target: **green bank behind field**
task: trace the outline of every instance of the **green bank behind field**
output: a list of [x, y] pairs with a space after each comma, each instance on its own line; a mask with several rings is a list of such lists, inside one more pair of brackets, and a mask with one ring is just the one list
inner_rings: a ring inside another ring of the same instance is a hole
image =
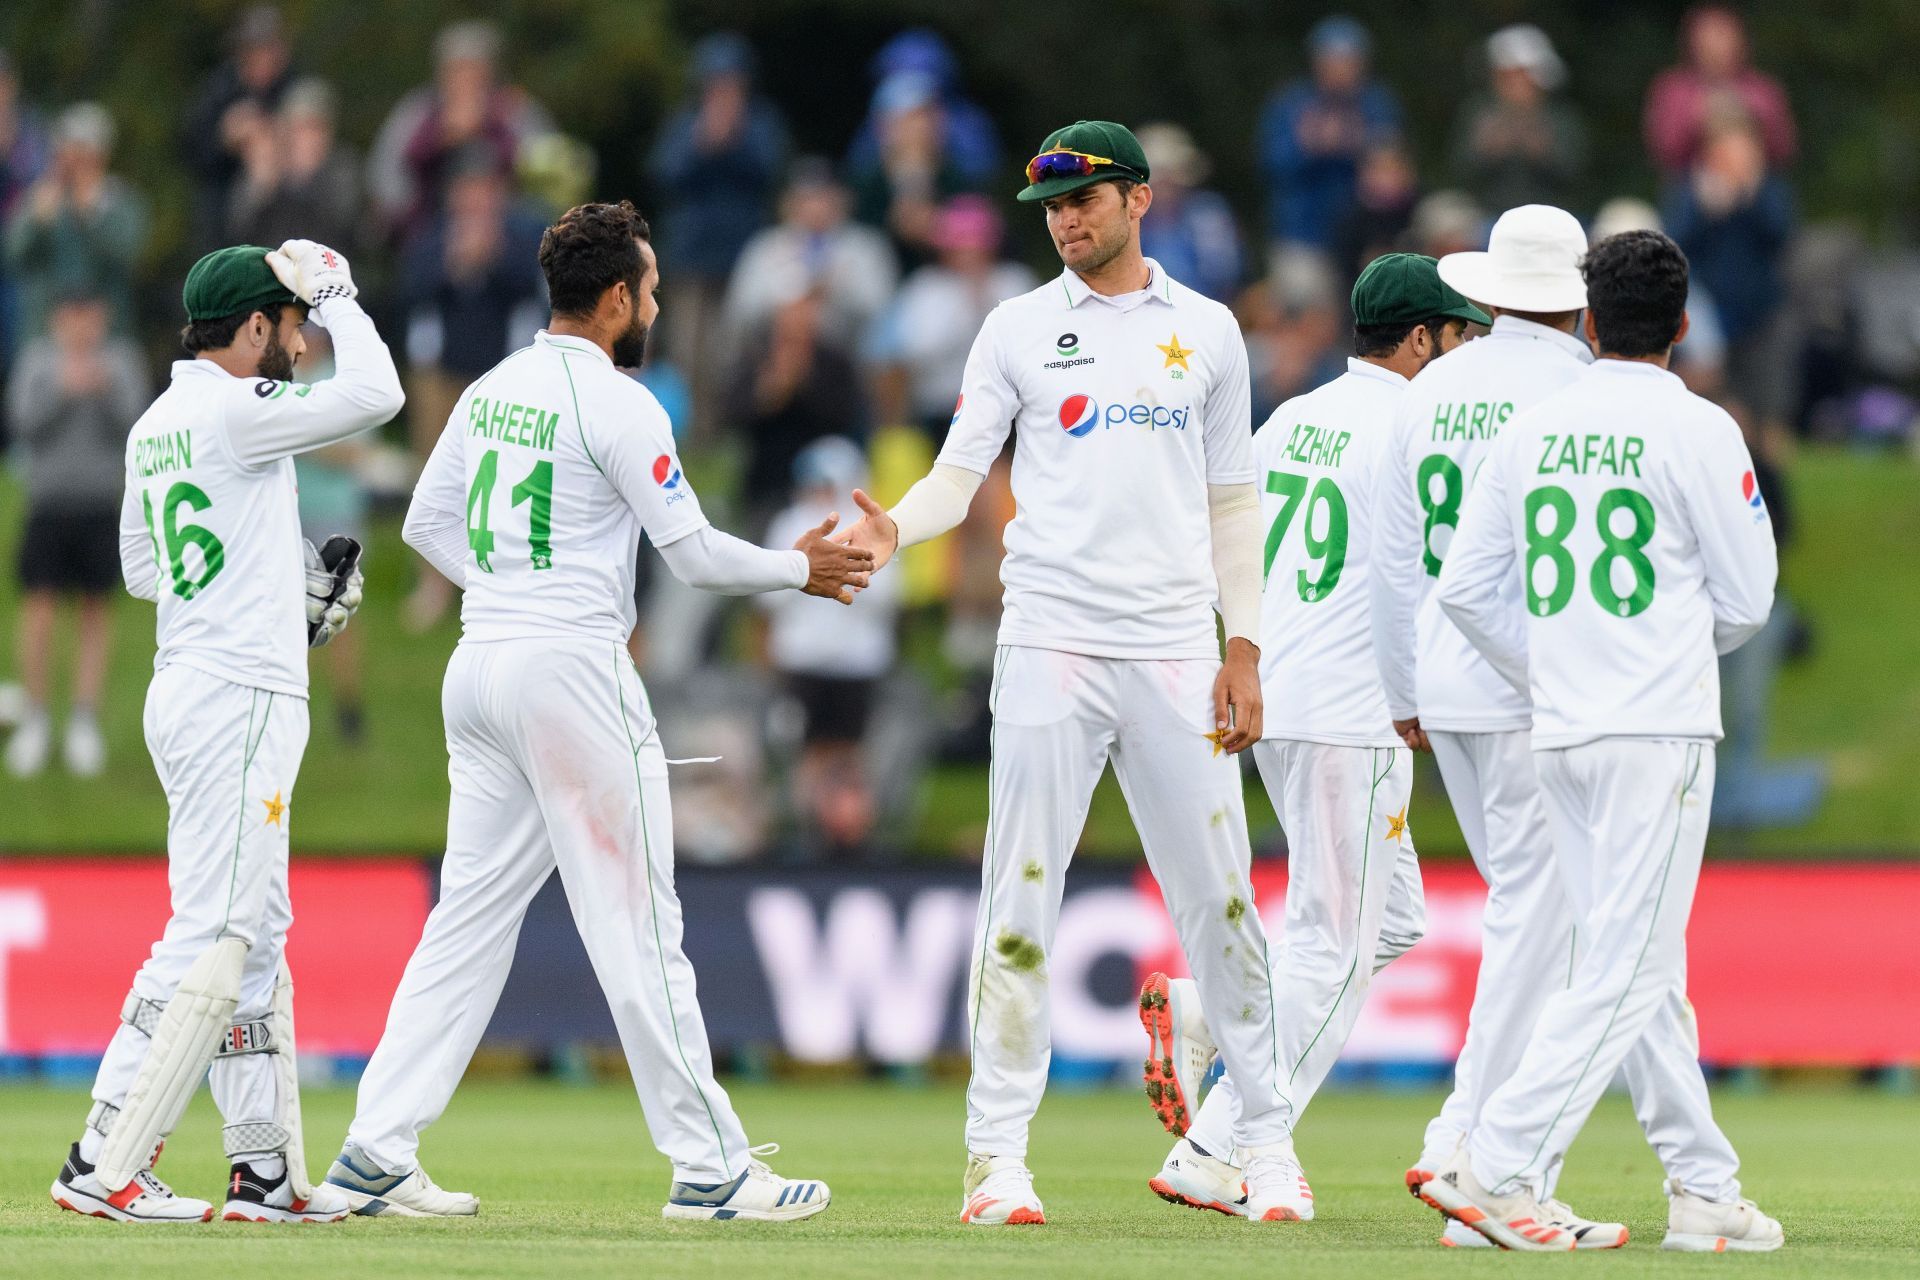
[[[1586, 1213], [1626, 1220], [1633, 1240], [1622, 1252], [1532, 1264], [1517, 1256], [1439, 1248], [1439, 1218], [1406, 1195], [1400, 1176], [1440, 1095], [1329, 1092], [1316, 1101], [1298, 1142], [1318, 1199], [1315, 1223], [1262, 1226], [1165, 1205], [1145, 1189], [1168, 1143], [1133, 1092], [1054, 1093], [1040, 1110], [1030, 1156], [1050, 1222], [1030, 1229], [975, 1229], [958, 1223], [964, 1103], [957, 1085], [911, 1088], [872, 1084], [737, 1085], [732, 1091], [754, 1141], [780, 1141], [777, 1170], [830, 1182], [834, 1203], [823, 1215], [799, 1224], [693, 1224], [660, 1219], [669, 1171], [650, 1143], [633, 1094], [625, 1087], [473, 1082], [428, 1136], [424, 1161], [439, 1183], [479, 1194], [482, 1215], [463, 1221], [353, 1219], [336, 1227], [278, 1228], [223, 1223], [143, 1230], [57, 1211], [46, 1191], [87, 1107], [83, 1092], [0, 1088], [0, 1276], [129, 1275], [158, 1278], [245, 1274], [303, 1277], [414, 1275], [459, 1276], [887, 1277], [1221, 1277], [1279, 1274], [1325, 1277], [1489, 1273], [1499, 1268], [1546, 1266], [1603, 1269], [1611, 1276], [1890, 1277], [1912, 1275], [1920, 1111], [1910, 1099], [1861, 1092], [1718, 1095], [1715, 1109], [1741, 1152], [1746, 1190], [1784, 1223], [1788, 1247], [1774, 1256], [1705, 1258], [1658, 1251], [1666, 1217], [1659, 1172], [1622, 1098], [1607, 1099], [1570, 1157], [1561, 1193]], [[159, 1171], [188, 1194], [218, 1197], [225, 1172], [215, 1113], [203, 1092], [167, 1149]], [[308, 1143], [315, 1172], [323, 1172], [349, 1119], [350, 1092], [307, 1091]]]
[[[1905, 457], [1809, 449], [1792, 466], [1799, 535], [1786, 557], [1782, 582], [1814, 623], [1817, 647], [1809, 661], [1786, 668], [1777, 691], [1772, 749], [1775, 756], [1816, 755], [1830, 761], [1833, 785], [1814, 821], [1797, 829], [1714, 837], [1718, 851], [1784, 856], [1920, 856], [1920, 807], [1911, 802], [1911, 779], [1920, 774], [1920, 740], [1907, 729], [1920, 714], [1920, 630], [1911, 617], [1920, 589], [1920, 468]], [[402, 626], [401, 604], [423, 563], [399, 541], [397, 520], [377, 521], [367, 560], [367, 601], [350, 634], [364, 648], [368, 738], [357, 750], [343, 746], [334, 727], [325, 653], [317, 656], [312, 734], [296, 809], [295, 846], [299, 852], [436, 851], [444, 842], [446, 775], [439, 706], [440, 674], [459, 633], [454, 618], [419, 636]], [[55, 769], [28, 783], [0, 773], [0, 851], [151, 852], [163, 847], [166, 808], [141, 739], [141, 711], [153, 648], [153, 607], [123, 596], [115, 605], [119, 639], [103, 721], [112, 758], [105, 778], [82, 782]], [[916, 852], [978, 857], [985, 831], [987, 786], [984, 766], [935, 769], [922, 783]], [[1430, 763], [1423, 762], [1410, 818], [1424, 855], [1460, 855], [1465, 848]], [[1139, 848], [1110, 775], [1096, 794], [1082, 848], [1089, 855], [1133, 857]], [[14, 564], [23, 513], [18, 488], [0, 479], [0, 620], [17, 616]], [[1257, 846], [1278, 830], [1258, 784], [1247, 788]], [[0, 628], [0, 679], [16, 675], [10, 628]]]

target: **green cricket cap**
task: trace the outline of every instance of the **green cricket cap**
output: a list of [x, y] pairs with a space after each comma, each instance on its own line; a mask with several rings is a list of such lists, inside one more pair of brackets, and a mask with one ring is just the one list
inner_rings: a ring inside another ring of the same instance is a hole
[[1094, 157], [1098, 160], [1089, 173], [1042, 176], [1018, 193], [1017, 199], [1024, 202], [1045, 200], [1096, 182], [1118, 178], [1146, 182], [1150, 176], [1150, 169], [1143, 149], [1131, 130], [1116, 122], [1083, 120], [1050, 133], [1037, 153], [1068, 152]]
[[217, 250], [199, 259], [187, 274], [182, 296], [189, 321], [217, 319], [258, 309], [272, 304], [297, 301], [296, 296], [282, 284], [266, 261], [267, 249], [256, 245], [238, 245]]
[[1454, 318], [1490, 326], [1492, 318], [1440, 278], [1435, 257], [1410, 253], [1388, 253], [1375, 259], [1364, 268], [1353, 288], [1350, 301], [1356, 325], [1412, 324], [1436, 317]]

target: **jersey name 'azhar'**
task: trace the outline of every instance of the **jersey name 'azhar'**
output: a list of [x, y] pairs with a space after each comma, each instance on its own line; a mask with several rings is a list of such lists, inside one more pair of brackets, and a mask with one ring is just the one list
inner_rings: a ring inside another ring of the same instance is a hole
[[1349, 431], [1333, 428], [1327, 428], [1301, 423], [1295, 425], [1287, 442], [1281, 451], [1283, 457], [1302, 464], [1339, 468], [1343, 452], [1352, 435]]
[[476, 397], [469, 404], [469, 434], [505, 443], [510, 443], [551, 452], [559, 416], [557, 412], [513, 402]]

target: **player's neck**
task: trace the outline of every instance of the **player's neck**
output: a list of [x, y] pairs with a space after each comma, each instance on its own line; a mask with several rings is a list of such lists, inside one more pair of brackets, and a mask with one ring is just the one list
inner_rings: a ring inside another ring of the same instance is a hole
[[565, 317], [554, 315], [548, 320], [547, 330], [550, 335], [574, 337], [591, 342], [602, 350], [611, 361], [613, 354], [611, 338], [605, 334], [604, 327], [599, 325], [591, 318]]
[[1672, 348], [1650, 355], [1629, 356], [1602, 350], [1597, 353], [1597, 359], [1605, 360], [1650, 364], [1662, 369], [1670, 369], [1672, 353]]
[[251, 355], [244, 354], [230, 347], [216, 351], [202, 351], [196, 354], [195, 359], [213, 364], [235, 378], [250, 379], [258, 376], [259, 359], [257, 354]]
[[1151, 273], [1136, 238], [1112, 259], [1090, 272], [1075, 272], [1093, 292], [1106, 296], [1116, 296], [1137, 292], [1148, 287], [1151, 279]]

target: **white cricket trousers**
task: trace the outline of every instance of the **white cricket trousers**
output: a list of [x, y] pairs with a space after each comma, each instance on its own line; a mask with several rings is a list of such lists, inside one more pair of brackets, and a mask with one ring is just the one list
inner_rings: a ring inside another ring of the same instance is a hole
[[1109, 758], [1198, 986], [1204, 1016], [1229, 1067], [1249, 1082], [1231, 1126], [1245, 1145], [1263, 1145], [1285, 1138], [1284, 1102], [1275, 1079], [1279, 1061], [1266, 939], [1249, 887], [1251, 859], [1238, 764], [1207, 738], [1213, 727], [1212, 691], [1220, 663], [1202, 659], [1140, 660], [1107, 658], [1003, 645], [996, 653], [988, 830], [976, 940], [969, 977], [969, 1016], [973, 1070], [968, 1090], [967, 1147], [972, 1154], [1026, 1156], [1029, 1124], [1043, 1096], [1050, 1056], [1049, 962], [1067, 868], [1082, 832], [1092, 792]]
[[[1546, 999], [1572, 982], [1577, 935], [1569, 893], [1587, 896], [1588, 864], [1565, 868], [1555, 854], [1527, 730], [1492, 733], [1430, 732], [1435, 756], [1474, 861], [1488, 887], [1482, 926], [1482, 955], [1466, 1038], [1456, 1065], [1454, 1089], [1425, 1133], [1420, 1167], [1432, 1169], [1449, 1159], [1478, 1119], [1488, 1097], [1512, 1076]], [[1722, 1188], [1733, 1177], [1732, 1151], [1712, 1119], [1705, 1092], [1690, 1085], [1697, 1072], [1685, 1065], [1698, 1055], [1691, 1019], [1681, 994], [1680, 1018], [1658, 1017], [1648, 1027], [1643, 1045], [1628, 1055], [1621, 1072], [1644, 1130], [1661, 1151], [1663, 1163], [1690, 1187]], [[1561, 1168], [1557, 1161], [1543, 1173], [1543, 1193], [1553, 1195]]]
[[[1283, 931], [1273, 959], [1288, 1137], [1336, 1062], [1362, 1010], [1374, 974], [1424, 933], [1424, 900], [1406, 814], [1411, 790], [1411, 754], [1406, 747], [1357, 747], [1272, 738], [1255, 744], [1256, 763], [1288, 840], [1288, 880]], [[1240, 1088], [1230, 1066], [1204, 1102], [1188, 1136], [1210, 1154], [1233, 1161], [1227, 1124]]]
[[[248, 943], [235, 1022], [267, 1019], [292, 913], [287, 878], [293, 792], [309, 732], [307, 699], [240, 685], [175, 662], [154, 673], [143, 712], [146, 741], [169, 806], [167, 841], [171, 916], [131, 986], [137, 996], [164, 1006], [200, 955], [221, 938], [236, 937]], [[228, 1128], [277, 1121], [277, 1086], [271, 1054], [252, 1053], [215, 1059], [210, 1071], [211, 1090]], [[97, 1100], [122, 1107], [148, 1049], [148, 1034], [123, 1021], [108, 1045], [91, 1095]]]
[[420, 1132], [442, 1115], [494, 1011], [530, 901], [557, 866], [576, 926], [611, 1010], [650, 1132], [680, 1180], [707, 1183], [731, 1180], [748, 1167], [747, 1141], [727, 1095], [716, 1082], [691, 966], [682, 949], [682, 914], [675, 890], [667, 768], [649, 701], [624, 646], [610, 641], [554, 637], [458, 645], [442, 685], [451, 795], [440, 895], [399, 984], [380, 1044], [362, 1077], [349, 1139], [390, 1172], [416, 1167]]
[[1666, 1173], [1689, 1191], [1720, 1203], [1738, 1198], [1737, 1156], [1715, 1123], [1698, 1059], [1697, 1034], [1686, 994], [1685, 933], [1702, 862], [1714, 775], [1713, 744], [1702, 740], [1642, 740], [1619, 738], [1533, 753], [1544, 810], [1580, 939], [1570, 984], [1547, 995], [1510, 1077], [1490, 1091], [1466, 1139], [1476, 1178], [1503, 1194], [1524, 1186], [1539, 1196], [1547, 1191], [1568, 1149], [1610, 1081], [1624, 1068], [1641, 1124]]

